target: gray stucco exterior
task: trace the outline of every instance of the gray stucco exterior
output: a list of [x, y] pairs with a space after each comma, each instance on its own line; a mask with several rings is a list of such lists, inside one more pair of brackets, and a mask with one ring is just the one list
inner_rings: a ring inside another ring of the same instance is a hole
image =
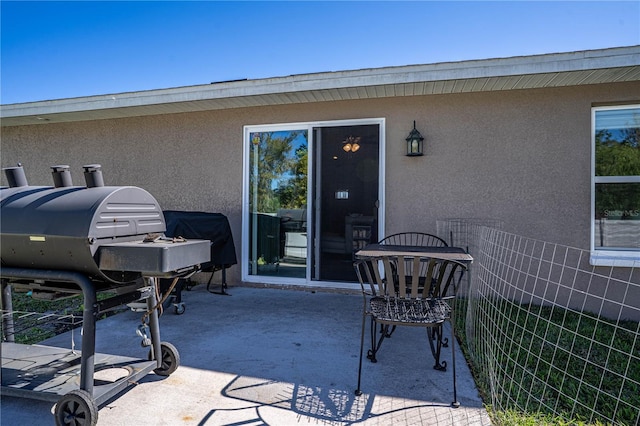
[[[397, 94], [356, 99], [297, 102], [215, 108], [207, 110], [135, 115], [118, 117], [81, 118], [58, 122], [53, 111], [43, 117], [44, 124], [25, 124], [14, 120], [27, 117], [26, 109], [10, 116], [20, 105], [4, 106], [2, 134], [2, 167], [14, 166], [18, 161], [24, 165], [30, 185], [50, 185], [50, 165], [69, 164], [76, 182], [80, 185], [82, 164], [101, 163], [107, 185], [134, 185], [144, 188], [154, 195], [164, 209], [200, 210], [224, 213], [229, 218], [239, 255], [242, 244], [241, 235], [243, 165], [243, 126], [282, 123], [384, 118], [386, 148], [385, 205], [385, 233], [411, 230], [436, 233], [436, 219], [483, 217], [504, 220], [504, 228], [520, 235], [589, 250], [590, 236], [591, 157], [591, 107], [640, 102], [640, 63], [626, 67], [633, 77], [617, 81], [583, 84], [579, 81], [557, 87], [532, 87], [425, 94]], [[425, 156], [407, 158], [404, 140], [415, 121], [425, 140]], [[231, 283], [240, 281], [239, 267], [233, 267], [227, 277]], [[632, 58], [639, 58], [638, 49], [634, 49]], [[39, 102], [38, 108], [51, 107]]]

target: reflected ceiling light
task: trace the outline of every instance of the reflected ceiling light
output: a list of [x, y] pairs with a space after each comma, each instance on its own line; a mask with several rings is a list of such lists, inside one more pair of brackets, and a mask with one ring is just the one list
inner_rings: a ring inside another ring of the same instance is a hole
[[356, 152], [360, 149], [360, 145], [359, 143], [361, 139], [361, 137], [357, 137], [349, 136], [348, 138], [343, 141], [343, 144], [342, 149], [346, 152]]

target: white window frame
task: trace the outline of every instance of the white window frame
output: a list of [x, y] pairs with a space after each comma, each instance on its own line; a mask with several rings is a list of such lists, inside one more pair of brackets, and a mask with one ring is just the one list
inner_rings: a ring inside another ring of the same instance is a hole
[[596, 266], [633, 267], [640, 267], [640, 249], [614, 249], [596, 248], [596, 231], [595, 208], [595, 192], [596, 184], [603, 183], [640, 183], [640, 176], [596, 176], [595, 171], [595, 148], [596, 126], [596, 113], [600, 111], [640, 108], [640, 104], [631, 104], [627, 105], [611, 106], [592, 107], [591, 116], [591, 211], [590, 218], [591, 228], [590, 251], [590, 264]]

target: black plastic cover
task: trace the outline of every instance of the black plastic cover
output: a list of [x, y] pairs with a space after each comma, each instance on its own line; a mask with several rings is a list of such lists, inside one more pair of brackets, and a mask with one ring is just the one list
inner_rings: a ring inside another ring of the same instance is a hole
[[183, 237], [187, 239], [206, 239], [211, 241], [211, 259], [209, 263], [201, 265], [204, 271], [212, 271], [215, 266], [227, 268], [237, 263], [235, 247], [231, 230], [227, 217], [219, 213], [215, 213], [191, 211], [182, 211], [168, 210], [163, 212], [166, 225], [166, 230], [165, 235], [168, 237]]

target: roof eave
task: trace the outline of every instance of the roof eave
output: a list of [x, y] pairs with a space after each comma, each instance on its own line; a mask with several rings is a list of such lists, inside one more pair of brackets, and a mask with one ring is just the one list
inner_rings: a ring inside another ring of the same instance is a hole
[[308, 74], [143, 91], [4, 105], [0, 109], [1, 126], [53, 123], [199, 111], [216, 109], [384, 97], [552, 87], [640, 80], [640, 45], [618, 48], [553, 54], [394, 67]]

